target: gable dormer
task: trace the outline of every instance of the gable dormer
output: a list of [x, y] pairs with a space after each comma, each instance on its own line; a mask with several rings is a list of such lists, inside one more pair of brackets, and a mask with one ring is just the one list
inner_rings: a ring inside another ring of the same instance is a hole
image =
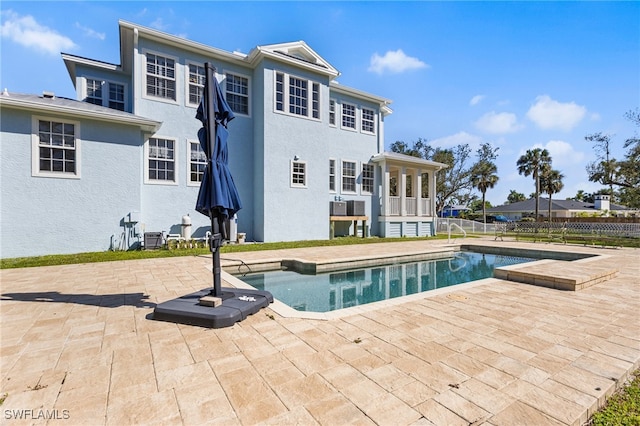
[[327, 75], [332, 79], [336, 78], [340, 73], [328, 62], [307, 45], [303, 40], [295, 42], [258, 46], [249, 53], [248, 58], [249, 62], [254, 64], [264, 58], [270, 58], [281, 62], [285, 62], [300, 67], [309, 69]]

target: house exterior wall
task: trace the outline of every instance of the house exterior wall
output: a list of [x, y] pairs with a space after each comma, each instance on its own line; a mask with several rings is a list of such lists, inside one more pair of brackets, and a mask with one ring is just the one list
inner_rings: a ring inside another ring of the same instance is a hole
[[[0, 123], [2, 165], [0, 173], [2, 183], [0, 257], [5, 258], [51, 254], [60, 254], [109, 250], [112, 236], [118, 241], [124, 229], [123, 220], [128, 213], [141, 210], [140, 176], [141, 131], [135, 127], [85, 120], [79, 122], [79, 134], [81, 150], [81, 179], [33, 177], [31, 172], [32, 156], [32, 121], [34, 116], [53, 119], [70, 120], [65, 117], [3, 107]], [[131, 242], [137, 239], [131, 236]]]

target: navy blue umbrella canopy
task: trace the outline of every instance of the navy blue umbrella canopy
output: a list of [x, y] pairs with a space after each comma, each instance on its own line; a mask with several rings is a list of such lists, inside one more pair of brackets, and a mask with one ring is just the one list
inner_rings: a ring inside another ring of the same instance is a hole
[[222, 94], [218, 83], [212, 71], [207, 73], [202, 99], [195, 117], [202, 122], [203, 126], [198, 132], [198, 136], [202, 149], [206, 153], [208, 162], [205, 169], [196, 204], [196, 210], [212, 219], [222, 220], [233, 217], [242, 207], [241, 201], [228, 166], [228, 149], [227, 142], [229, 134], [226, 127], [229, 121], [234, 118], [234, 114]]

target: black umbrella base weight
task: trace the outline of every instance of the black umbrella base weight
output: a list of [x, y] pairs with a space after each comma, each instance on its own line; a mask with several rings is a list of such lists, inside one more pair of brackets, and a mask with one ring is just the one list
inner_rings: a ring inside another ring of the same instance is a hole
[[273, 297], [270, 292], [257, 290], [222, 288], [224, 297], [221, 304], [215, 307], [200, 304], [200, 299], [210, 295], [211, 288], [209, 288], [158, 304], [153, 311], [152, 319], [157, 320], [211, 328], [218, 328], [229, 327], [255, 313], [273, 302]]

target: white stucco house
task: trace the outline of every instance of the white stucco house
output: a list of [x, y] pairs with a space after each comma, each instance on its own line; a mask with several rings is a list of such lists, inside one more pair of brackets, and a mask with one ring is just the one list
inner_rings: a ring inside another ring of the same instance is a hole
[[[146, 232], [180, 233], [182, 216], [190, 214], [194, 238], [205, 236], [210, 220], [194, 210], [205, 161], [196, 136], [201, 123], [194, 118], [204, 82], [204, 63], [210, 62], [236, 118], [229, 125], [229, 165], [244, 206], [237, 216], [237, 231], [246, 234], [247, 240], [268, 242], [329, 238], [331, 201], [363, 201], [367, 228], [354, 230], [384, 237], [430, 235], [435, 233], [435, 172], [446, 165], [384, 151], [384, 122], [391, 113], [390, 100], [336, 83], [339, 72], [303, 41], [255, 47], [247, 54], [225, 51], [125, 21], [119, 21], [120, 64], [61, 53], [76, 91], [76, 99], [62, 98], [50, 93], [35, 95], [13, 93], [10, 88], [0, 95], [1, 187], [1, 258], [96, 251], [136, 246]], [[353, 223], [337, 222], [336, 234], [353, 233]]]

